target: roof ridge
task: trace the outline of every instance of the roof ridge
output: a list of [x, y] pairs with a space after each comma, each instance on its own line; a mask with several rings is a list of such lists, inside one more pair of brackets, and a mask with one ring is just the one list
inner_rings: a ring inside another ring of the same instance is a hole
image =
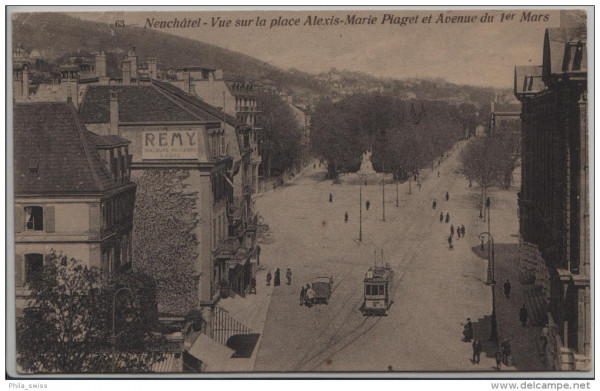
[[[195, 117], [196, 118], [201, 120], [204, 121], [204, 119], [200, 118], [198, 115], [187, 108], [183, 105], [176, 101], [173, 97], [168, 95], [161, 87], [159, 90], [155, 84], [151, 84], [151, 87], [171, 101], [176, 104], [184, 110]], [[209, 113], [209, 115], [213, 116], [213, 115]]]
[[83, 145], [83, 149], [85, 153], [86, 159], [92, 173], [92, 177], [101, 192], [105, 190], [97, 175], [91, 156], [89, 149], [88, 141], [83, 132], [82, 125], [80, 122], [77, 109], [75, 107], [71, 102], [66, 102], [67, 105], [73, 114], [80, 139]]

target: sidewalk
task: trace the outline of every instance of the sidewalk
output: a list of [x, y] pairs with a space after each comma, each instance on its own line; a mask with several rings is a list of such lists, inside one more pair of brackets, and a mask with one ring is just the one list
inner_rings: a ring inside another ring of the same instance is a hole
[[242, 323], [260, 336], [252, 354], [251, 358], [231, 358], [225, 365], [222, 371], [227, 372], [250, 372], [253, 370], [259, 348], [266, 319], [270, 304], [273, 286], [266, 286], [266, 276], [268, 269], [263, 268], [264, 262], [265, 254], [261, 252], [261, 264], [256, 272], [257, 288], [257, 294], [247, 294], [245, 298], [238, 295], [232, 298], [223, 299], [219, 301], [219, 306], [228, 311], [233, 318]]
[[[525, 302], [524, 289], [520, 284], [519, 273], [519, 231], [517, 195], [517, 190], [520, 186], [520, 169], [517, 169], [513, 175], [513, 183], [510, 190], [489, 189], [488, 194], [492, 202], [490, 228], [495, 241], [495, 275], [496, 285], [495, 289], [496, 309], [499, 342], [509, 338], [513, 357], [512, 366], [507, 367], [502, 365], [501, 370], [537, 371], [550, 370], [546, 363], [546, 358], [539, 353], [537, 341], [541, 333], [542, 327], [531, 325], [531, 321], [523, 328], [519, 319], [519, 310]], [[488, 255], [487, 242], [483, 253], [479, 249], [478, 243], [473, 243], [472, 251], [481, 258], [487, 260]], [[511, 285], [510, 297], [506, 298], [503, 285], [508, 277]], [[480, 221], [481, 230], [487, 230], [487, 222]], [[473, 192], [481, 190], [474, 186]], [[529, 310], [531, 320], [531, 309]]]

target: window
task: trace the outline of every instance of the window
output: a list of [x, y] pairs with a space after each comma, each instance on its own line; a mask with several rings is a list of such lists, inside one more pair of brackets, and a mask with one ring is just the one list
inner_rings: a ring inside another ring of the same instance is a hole
[[26, 269], [25, 282], [28, 283], [33, 281], [38, 278], [43, 270], [43, 254], [25, 254], [25, 263]]
[[43, 208], [38, 206], [32, 206], [30, 207], [25, 207], [25, 226], [26, 230], [32, 230], [39, 231], [43, 230]]

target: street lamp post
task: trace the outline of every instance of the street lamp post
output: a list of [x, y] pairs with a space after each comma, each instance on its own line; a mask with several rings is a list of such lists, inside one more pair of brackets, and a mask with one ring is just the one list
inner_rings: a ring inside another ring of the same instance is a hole
[[[112, 332], [111, 336], [112, 344], [112, 373], [116, 373], [116, 337], [117, 339], [116, 332], [116, 299], [119, 293], [126, 291], [130, 294], [131, 298], [133, 299], [132, 302], [135, 301], [135, 296], [133, 292], [130, 288], [126, 287], [122, 287], [115, 292], [113, 296], [112, 307]], [[128, 322], [132, 322], [133, 318], [128, 316], [124, 319]]]
[[[498, 334], [496, 312], [495, 289], [496, 282], [495, 279], [495, 257], [494, 240], [492, 235], [488, 232], [483, 232], [478, 235], [482, 240], [484, 235], [488, 235], [489, 239], [491, 242], [491, 258], [489, 255], [488, 262], [488, 282], [491, 286], [492, 290], [492, 305], [491, 328], [489, 340], [494, 342], [498, 342]], [[488, 243], [488, 254], [490, 254], [490, 247]]]

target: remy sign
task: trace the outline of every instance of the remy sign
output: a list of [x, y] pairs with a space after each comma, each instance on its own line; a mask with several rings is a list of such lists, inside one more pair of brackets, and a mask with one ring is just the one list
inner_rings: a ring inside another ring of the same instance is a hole
[[142, 157], [144, 160], [157, 159], [187, 159], [198, 159], [199, 137], [199, 132], [196, 130], [184, 130], [168, 131], [146, 131], [142, 132]]

